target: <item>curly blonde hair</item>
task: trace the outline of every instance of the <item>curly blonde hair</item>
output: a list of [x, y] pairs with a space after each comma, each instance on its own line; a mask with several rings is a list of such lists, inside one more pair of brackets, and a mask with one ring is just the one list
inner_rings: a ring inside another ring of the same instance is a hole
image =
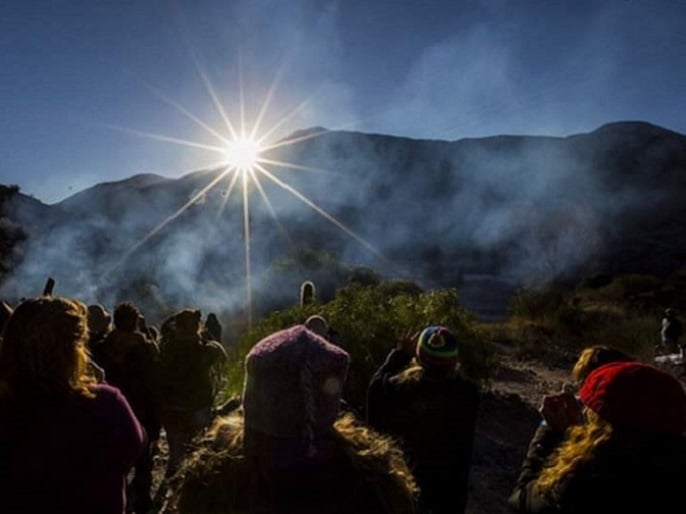
[[552, 453], [537, 480], [537, 484], [543, 489], [552, 489], [568, 475], [584, 463], [594, 458], [598, 448], [602, 446], [611, 439], [613, 431], [612, 426], [590, 409], [585, 409], [586, 423], [575, 425], [567, 429], [564, 440], [556, 450]]
[[[171, 482], [171, 488], [161, 512], [165, 514], [217, 514], [225, 512], [254, 512], [246, 504], [245, 498], [253, 489], [254, 476], [259, 472], [259, 466], [252, 452], [245, 452], [245, 431], [243, 413], [239, 411], [226, 417], [216, 419], [203, 438], [196, 440], [195, 449], [184, 462]], [[331, 435], [345, 454], [352, 466], [373, 490], [384, 512], [396, 514], [416, 514], [419, 490], [397, 442], [367, 427], [349, 413], [341, 416], [334, 424]], [[345, 503], [354, 503], [355, 496], [359, 491], [341, 491], [342, 498], [352, 495]]]
[[47, 396], [76, 394], [86, 397], [94, 397], [90, 387], [96, 381], [88, 372], [89, 355], [85, 345], [88, 337], [87, 306], [75, 300], [61, 297], [43, 296], [24, 301], [14, 311], [7, 323], [0, 349], [0, 396], [25, 394]]

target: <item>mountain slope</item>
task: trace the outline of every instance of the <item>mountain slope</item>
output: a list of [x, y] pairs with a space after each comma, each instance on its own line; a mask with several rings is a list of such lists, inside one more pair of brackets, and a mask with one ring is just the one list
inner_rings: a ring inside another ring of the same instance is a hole
[[[686, 203], [686, 137], [642, 121], [607, 124], [592, 132], [563, 137], [498, 136], [446, 142], [314, 129], [289, 137], [294, 143], [267, 153], [274, 180], [262, 177], [262, 190], [271, 203], [267, 207], [260, 191], [253, 188], [249, 196], [251, 276], [256, 300], [274, 304], [292, 297], [303, 279], [315, 277], [319, 283], [343, 280], [320, 262], [302, 258], [302, 251], [326, 252], [349, 264], [373, 267], [388, 276], [403, 276], [426, 286], [458, 286], [483, 275], [516, 284], [575, 279], [590, 272], [667, 274], [683, 265], [686, 252]], [[95, 186], [52, 206], [22, 207], [19, 200], [5, 207], [28, 232], [23, 261], [3, 288], [5, 296], [17, 296], [43, 282], [46, 274], [54, 274], [64, 292], [100, 300], [145, 293], [174, 305], [203, 304], [212, 309], [240, 308], [245, 302], [246, 275], [243, 206], [238, 188], [228, 195], [228, 178], [207, 189], [223, 170], [215, 168], [173, 179], [147, 175]], [[273, 162], [296, 163], [303, 169], [277, 165]]]

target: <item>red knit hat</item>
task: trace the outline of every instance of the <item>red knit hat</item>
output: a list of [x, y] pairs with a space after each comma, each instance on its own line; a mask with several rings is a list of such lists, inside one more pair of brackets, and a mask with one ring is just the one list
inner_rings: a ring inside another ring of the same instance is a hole
[[595, 412], [602, 418], [615, 426], [636, 429], [648, 432], [667, 434], [683, 434], [686, 430], [686, 393], [680, 382], [671, 375], [652, 366], [638, 362], [618, 362], [605, 365], [593, 371], [585, 380], [579, 394], [581, 402]]

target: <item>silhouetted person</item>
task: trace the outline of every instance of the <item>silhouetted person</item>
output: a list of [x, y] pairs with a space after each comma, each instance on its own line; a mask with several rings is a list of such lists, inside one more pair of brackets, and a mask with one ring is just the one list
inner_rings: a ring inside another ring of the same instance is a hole
[[167, 475], [172, 475], [180, 463], [191, 440], [210, 423], [214, 406], [218, 393], [218, 380], [227, 361], [226, 352], [218, 342], [205, 340], [201, 335], [202, 325], [201, 311], [193, 309], [184, 309], [171, 317], [163, 326], [164, 342], [161, 346], [161, 360], [158, 391], [160, 402], [160, 412], [169, 447], [169, 456]]
[[664, 316], [661, 322], [661, 340], [663, 349], [670, 353], [676, 353], [680, 350], [678, 342], [682, 333], [682, 326], [681, 322], [676, 315], [674, 309], [669, 308], [665, 310]]
[[419, 487], [422, 506], [433, 513], [463, 513], [466, 505], [479, 397], [478, 387], [462, 374], [458, 366], [458, 343], [456, 337], [446, 327], [432, 326], [423, 330], [418, 336], [400, 341], [370, 381], [367, 402], [367, 420], [371, 426], [400, 439]]
[[683, 468], [686, 461], [686, 394], [681, 383], [669, 374], [641, 362], [611, 362], [592, 371], [583, 382], [578, 400], [566, 392], [544, 397], [540, 410], [544, 420], [533, 437], [509, 502], [514, 511], [534, 513], [573, 513], [654, 512], [664, 514], [683, 512]]
[[208, 434], [180, 468], [166, 512], [177, 512], [181, 514], [240, 513], [302, 514], [410, 514], [415, 512], [416, 487], [399, 447], [390, 439], [360, 424], [349, 414], [338, 418], [338, 409], [349, 362], [349, 354], [300, 325], [270, 335], [255, 345], [246, 358], [246, 375], [243, 393], [243, 408], [224, 418], [218, 418]]
[[160, 425], [158, 408], [156, 402], [156, 375], [159, 362], [159, 350], [156, 344], [145, 336], [139, 329], [141, 314], [136, 306], [129, 302], [121, 302], [116, 306], [113, 314], [114, 328], [98, 347], [97, 357], [102, 361], [98, 363], [104, 368], [107, 382], [120, 389], [129, 402], [148, 435], [148, 444], [145, 451], [136, 463], [134, 476], [131, 485], [132, 508], [138, 514], [147, 512], [152, 504], [151, 492], [153, 461], [153, 456], [160, 433]]
[[87, 313], [85, 305], [73, 300], [59, 297], [40, 297], [23, 301], [9, 318], [0, 350], [0, 490], [0, 511], [15, 514], [123, 514], [125, 506], [125, 475], [145, 446], [145, 433], [125, 398], [118, 389], [105, 385], [98, 385], [87, 370]]
[[106, 336], [112, 329], [112, 316], [102, 305], [96, 304], [88, 305], [88, 320], [89, 336], [88, 345], [91, 350], [97, 344], [102, 342]]
[[88, 320], [89, 336], [87, 344], [88, 349], [92, 358], [88, 364], [99, 383], [105, 382], [105, 372], [98, 362], [98, 354], [101, 348], [101, 344], [112, 329], [112, 318], [110, 314], [102, 305], [96, 304], [88, 305]]
[[222, 327], [215, 313], [209, 313], [204, 324], [204, 328], [208, 339], [216, 341], [222, 344]]

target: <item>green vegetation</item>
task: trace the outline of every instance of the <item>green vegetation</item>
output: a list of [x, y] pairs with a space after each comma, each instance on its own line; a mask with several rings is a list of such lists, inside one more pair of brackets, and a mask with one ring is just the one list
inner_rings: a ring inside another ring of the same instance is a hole
[[303, 322], [309, 315], [317, 313], [324, 316], [337, 333], [338, 344], [351, 354], [351, 365], [343, 397], [355, 408], [363, 408], [368, 383], [373, 373], [381, 364], [398, 339], [409, 333], [414, 333], [429, 325], [440, 324], [449, 327], [461, 340], [460, 357], [465, 373], [478, 381], [487, 381], [495, 366], [494, 355], [477, 328], [474, 317], [459, 306], [457, 292], [453, 290], [436, 290], [424, 292], [409, 283], [392, 281], [366, 285], [355, 282], [337, 291], [334, 300], [324, 304], [316, 303], [274, 312], [241, 337], [232, 351], [228, 382], [230, 394], [240, 394], [244, 375], [244, 358], [255, 343], [270, 333]]
[[614, 277], [594, 277], [582, 281], [574, 288], [566, 288], [554, 284], [538, 290], [522, 290], [512, 300], [510, 306], [510, 317], [507, 322], [484, 327], [491, 340], [506, 341], [516, 346], [520, 357], [535, 358], [547, 363], [569, 365], [576, 357], [581, 349], [592, 344], [602, 344], [616, 347], [643, 360], [651, 360], [659, 341], [660, 320], [665, 307], [674, 307], [682, 311], [686, 304], [683, 291], [686, 284], [686, 272], [680, 270], [664, 280], [650, 275], [631, 274]]
[[343, 397], [355, 408], [363, 409], [369, 379], [399, 339], [432, 324], [442, 324], [452, 329], [461, 340], [460, 357], [464, 372], [476, 380], [486, 385], [498, 365], [492, 341], [510, 344], [521, 358], [534, 359], [553, 366], [571, 366], [581, 349], [592, 344], [603, 344], [616, 347], [645, 360], [651, 359], [659, 342], [660, 320], [664, 307], [671, 306], [683, 311], [685, 304], [682, 292], [686, 283], [686, 271], [680, 271], [664, 279], [646, 275], [630, 275], [596, 278], [580, 282], [575, 288], [553, 284], [538, 290], [522, 290], [511, 300], [509, 318], [503, 323], [478, 323], [471, 313], [460, 307], [456, 289], [423, 291], [413, 283], [404, 281], [380, 281], [373, 274], [360, 272], [362, 280], [355, 280], [337, 291], [333, 299], [325, 303], [316, 302], [273, 312], [240, 337], [232, 350], [226, 389], [230, 395], [240, 394], [244, 377], [243, 363], [246, 355], [256, 342], [273, 332], [303, 322], [309, 316], [316, 313], [324, 316], [337, 333], [338, 343], [351, 354], [351, 365]]

